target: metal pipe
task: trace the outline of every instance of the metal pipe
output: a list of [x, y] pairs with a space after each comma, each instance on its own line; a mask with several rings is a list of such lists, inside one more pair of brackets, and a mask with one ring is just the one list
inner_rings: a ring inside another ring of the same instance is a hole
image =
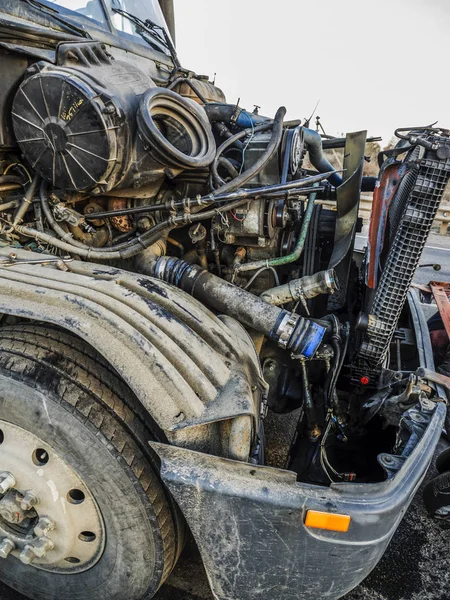
[[138, 254], [135, 259], [135, 267], [137, 272], [139, 273], [151, 275], [152, 271], [152, 265], [157, 259], [166, 254], [167, 248], [167, 236], [164, 236], [155, 242], [150, 246]]
[[32, 203], [35, 196], [41, 179], [40, 176], [36, 174], [33, 179], [26, 191], [21, 204], [18, 209], [14, 218], [13, 223], [13, 227], [14, 227], [21, 223], [25, 215]]
[[108, 217], [159, 211], [167, 210], [171, 211], [177, 208], [188, 207], [191, 209], [198, 206], [205, 207], [211, 204], [248, 198], [255, 199], [280, 193], [293, 192], [302, 188], [307, 188], [301, 191], [306, 194], [309, 190], [309, 186], [324, 180], [331, 174], [337, 171], [330, 171], [332, 172], [314, 175], [298, 180], [283, 184], [276, 184], [250, 189], [246, 188], [224, 194], [215, 195], [211, 194], [198, 198], [191, 199], [185, 198], [179, 201], [162, 203], [128, 208], [120, 210], [110, 211], [105, 211], [84, 215], [85, 220], [95, 220]]
[[293, 301], [299, 301], [310, 299], [322, 294], [331, 294], [338, 289], [338, 283], [334, 269], [318, 272], [313, 275], [291, 280], [287, 283], [267, 290], [260, 295], [260, 298], [273, 305], [278, 306]]

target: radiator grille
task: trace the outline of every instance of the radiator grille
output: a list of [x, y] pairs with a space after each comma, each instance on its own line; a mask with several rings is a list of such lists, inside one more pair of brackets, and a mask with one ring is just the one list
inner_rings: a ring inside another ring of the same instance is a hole
[[[363, 340], [359, 354], [358, 361], [360, 367], [374, 368], [380, 365], [386, 357], [403, 308], [406, 301], [408, 291], [411, 284], [442, 197], [450, 176], [450, 157], [440, 161], [435, 152], [430, 150], [420, 162], [418, 175], [394, 237], [374, 298], [370, 312], [373, 318]], [[450, 147], [450, 140], [437, 136], [428, 136], [427, 141]]]

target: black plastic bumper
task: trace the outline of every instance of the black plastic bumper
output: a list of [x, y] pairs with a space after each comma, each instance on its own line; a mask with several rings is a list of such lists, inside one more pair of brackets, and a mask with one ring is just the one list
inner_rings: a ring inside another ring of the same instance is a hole
[[[180, 507], [198, 544], [214, 596], [218, 600], [334, 600], [340, 598], [361, 582], [377, 564], [425, 475], [440, 437], [447, 411], [445, 403], [438, 403], [425, 428], [419, 427], [416, 446], [397, 472], [391, 471], [389, 480], [375, 484], [342, 483], [326, 488], [297, 483], [295, 473], [223, 459], [167, 445], [150, 443], [161, 461], [161, 476]], [[434, 370], [433, 356], [427, 325], [417, 292], [413, 289], [408, 297], [411, 320], [413, 324], [421, 366]], [[310, 509], [351, 516], [349, 531], [343, 533], [307, 528], [304, 523], [306, 512]], [[445, 397], [439, 386], [434, 386], [437, 396]]]
[[[438, 404], [423, 436], [401, 469], [391, 480], [376, 484], [335, 484], [329, 489], [297, 483], [294, 473], [271, 468], [254, 466], [155, 443], [150, 444], [161, 459], [161, 476], [180, 507], [198, 544], [214, 596], [219, 600], [297, 600], [338, 599], [363, 580], [379, 561], [426, 472], [442, 430], [446, 409], [445, 404]], [[351, 524], [347, 533], [332, 532], [305, 527], [304, 520], [308, 509], [351, 515]]]

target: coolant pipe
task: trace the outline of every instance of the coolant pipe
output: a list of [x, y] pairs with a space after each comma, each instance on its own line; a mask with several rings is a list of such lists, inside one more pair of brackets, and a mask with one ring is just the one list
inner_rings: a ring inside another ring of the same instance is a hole
[[[311, 129], [303, 127], [302, 129], [304, 137], [304, 141], [307, 145], [310, 162], [319, 172], [325, 172], [333, 170], [331, 163], [323, 156], [322, 139], [319, 133]], [[327, 179], [335, 188], [342, 184], [342, 179], [338, 174], [334, 173]]]
[[269, 304], [256, 296], [224, 280], [194, 264], [172, 257], [165, 256], [158, 259], [153, 268], [153, 276], [172, 284], [190, 294], [205, 304], [222, 313], [232, 316], [248, 327], [260, 332], [277, 343], [279, 347], [288, 350], [296, 356], [311, 358], [318, 348], [327, 330], [327, 325], [304, 318], [297, 314]]
[[338, 288], [338, 283], [334, 269], [330, 269], [325, 271], [321, 271], [309, 276], [305, 276], [299, 279], [294, 279], [285, 284], [269, 289], [262, 293], [260, 298], [273, 305], [278, 306], [293, 301], [301, 301], [311, 299], [321, 294], [333, 294]]
[[290, 264], [296, 262], [302, 254], [314, 208], [317, 193], [315, 191], [309, 195], [307, 206], [303, 216], [302, 224], [299, 236], [294, 250], [288, 255], [270, 259], [266, 259], [245, 263], [240, 265], [235, 268], [235, 272], [239, 272], [255, 270], [265, 267], [275, 267]]

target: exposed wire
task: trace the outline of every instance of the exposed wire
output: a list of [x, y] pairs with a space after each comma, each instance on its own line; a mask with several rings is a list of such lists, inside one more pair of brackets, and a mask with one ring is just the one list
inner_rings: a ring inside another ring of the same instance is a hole
[[3, 175], [6, 175], [10, 169], [17, 167], [21, 168], [25, 173], [28, 178], [29, 183], [31, 183], [32, 179], [32, 178], [29, 172], [22, 163], [16, 162], [17, 163], [12, 163], [8, 165], [4, 171]]
[[238, 216], [234, 213], [235, 212], [231, 210], [228, 212], [230, 212], [232, 216], [236, 221], [243, 222], [245, 219], [245, 217], [243, 218], [236, 217]]
[[334, 479], [330, 475], [328, 469], [339, 479], [341, 479], [344, 477], [336, 471], [333, 467], [329, 461], [327, 454], [326, 447], [326, 443], [334, 421], [334, 418], [331, 412], [329, 412], [327, 418], [328, 422], [322, 439], [320, 445], [320, 462], [323, 469], [325, 473], [330, 480], [330, 482], [334, 482]]

